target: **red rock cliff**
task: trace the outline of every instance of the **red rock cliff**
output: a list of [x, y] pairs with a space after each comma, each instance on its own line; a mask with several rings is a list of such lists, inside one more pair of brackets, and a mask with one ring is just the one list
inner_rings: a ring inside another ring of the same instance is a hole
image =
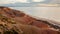
[[[8, 8], [9, 7], [2, 7], [1, 5], [0, 10], [0, 27], [2, 27], [2, 29], [0, 29], [2, 33], [3, 34], [8, 34], [6, 33], [11, 34], [60, 34], [60, 31], [58, 31], [55, 29], [56, 27], [48, 22], [47, 21], [39, 20], [35, 18], [25, 14], [26, 13], [23, 13], [20, 11]], [[55, 27], [55, 28], [54, 29], [54, 27]], [[12, 32], [11, 33], [11, 31], [12, 31]]]

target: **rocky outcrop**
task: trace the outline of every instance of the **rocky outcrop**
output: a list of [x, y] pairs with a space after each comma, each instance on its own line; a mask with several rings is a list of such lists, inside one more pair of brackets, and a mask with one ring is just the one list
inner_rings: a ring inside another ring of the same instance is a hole
[[[9, 7], [2, 7], [1, 5], [0, 10], [0, 34], [60, 34], [59, 27], [55, 26], [52, 24], [51, 24], [47, 21], [39, 20], [35, 18], [25, 14], [20, 11], [8, 8]], [[57, 29], [56, 30], [56, 28], [57, 28]]]
[[[35, 25], [36, 22], [37, 26], [41, 27], [40, 26], [43, 27], [43, 24], [44, 24], [44, 27], [49, 27], [48, 24], [43, 23], [45, 21], [39, 20], [32, 17], [23, 13], [21, 11], [15, 10], [14, 9], [11, 9], [7, 7], [0, 7], [0, 11], [1, 11], [0, 14], [8, 18], [11, 18], [16, 21], [15, 22], [21, 23], [21, 24], [27, 24], [27, 25]], [[41, 24], [40, 23], [41, 23]], [[40, 24], [40, 25], [39, 25]]]

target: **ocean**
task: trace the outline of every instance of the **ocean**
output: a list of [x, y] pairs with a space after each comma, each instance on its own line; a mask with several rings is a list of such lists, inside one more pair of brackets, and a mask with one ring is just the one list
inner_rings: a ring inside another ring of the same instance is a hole
[[[31, 16], [33, 16], [39, 18], [44, 18], [56, 21], [58, 22], [60, 22], [60, 7], [10, 7], [10, 8], [22, 11], [23, 12], [26, 14], [27, 14]], [[59, 24], [60, 24], [60, 23], [59, 23]]]

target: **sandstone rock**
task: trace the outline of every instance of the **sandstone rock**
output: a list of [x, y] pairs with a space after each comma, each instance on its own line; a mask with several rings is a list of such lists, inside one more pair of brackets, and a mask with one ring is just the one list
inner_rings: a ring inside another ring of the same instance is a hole
[[[49, 21], [39, 20], [35, 18], [25, 14], [26, 14], [20, 11], [17, 10], [11, 9], [7, 7], [2, 7], [2, 6], [0, 6], [0, 34], [60, 34], [59, 27], [58, 27], [48, 22]], [[58, 28], [56, 29], [56, 28]], [[58, 30], [57, 30], [58, 29]]]

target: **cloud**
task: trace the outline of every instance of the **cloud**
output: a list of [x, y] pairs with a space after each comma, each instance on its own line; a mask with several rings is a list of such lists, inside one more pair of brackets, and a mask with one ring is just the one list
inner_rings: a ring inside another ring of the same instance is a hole
[[42, 2], [46, 0], [44, 0], [32, 0], [35, 2]]
[[36, 6], [40, 7], [42, 6], [43, 7], [58, 7], [60, 5], [58, 4], [38, 4], [33, 6], [38, 7]]
[[0, 0], [0, 4], [6, 4], [18, 2], [23, 3], [30, 3], [26, 0]]
[[26, 0], [16, 0], [17, 2], [28, 3], [30, 3]]

